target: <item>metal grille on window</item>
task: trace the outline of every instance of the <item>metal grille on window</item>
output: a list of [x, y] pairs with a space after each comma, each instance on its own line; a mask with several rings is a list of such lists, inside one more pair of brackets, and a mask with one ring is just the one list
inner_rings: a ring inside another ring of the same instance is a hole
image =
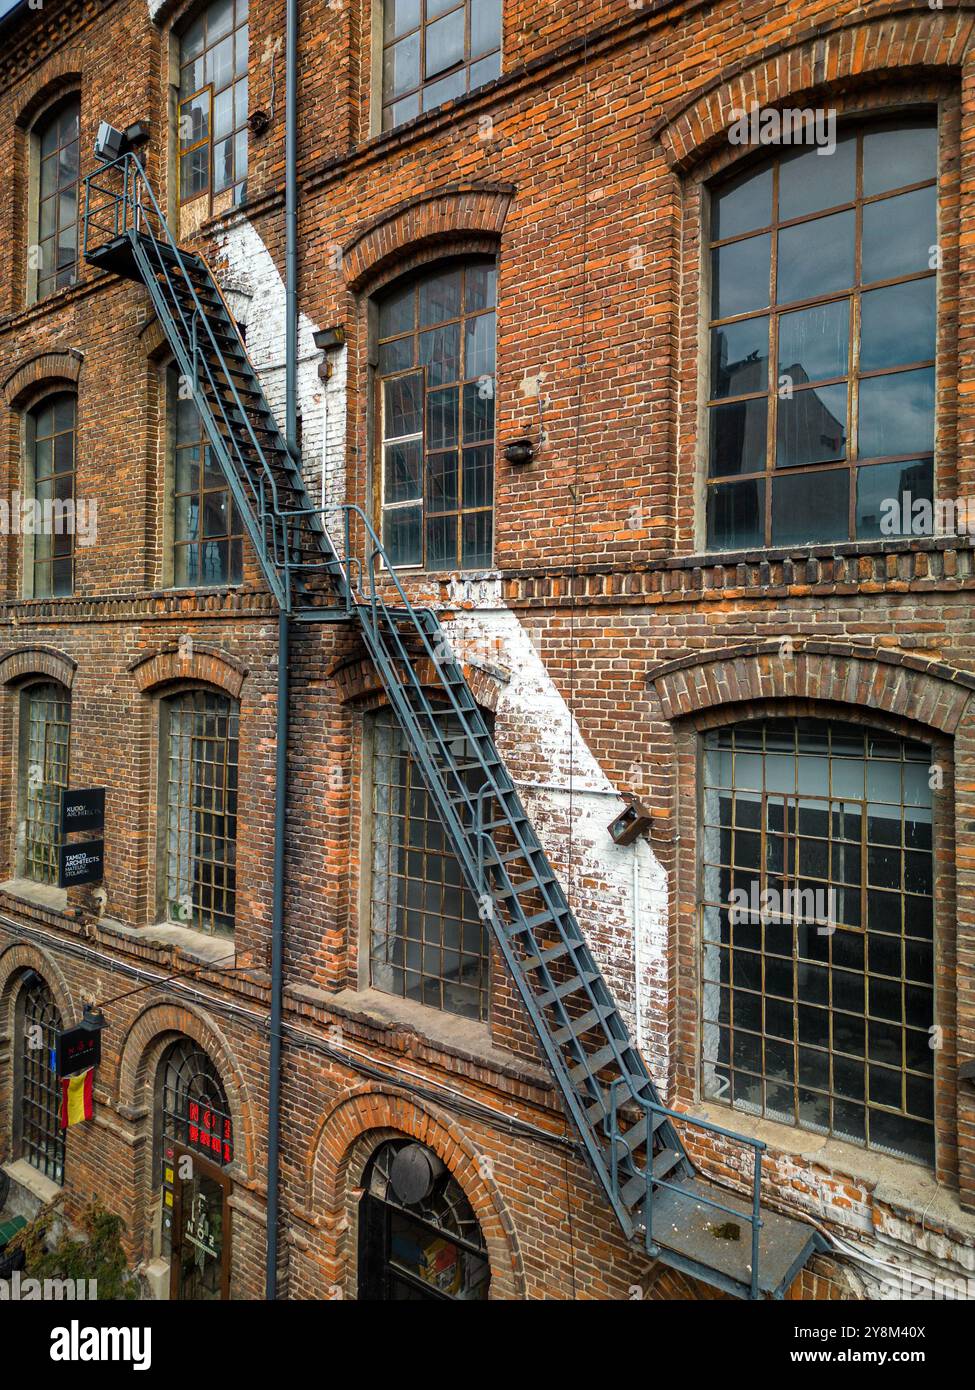
[[56, 1039], [62, 1028], [62, 1020], [47, 984], [36, 977], [24, 987], [21, 1020], [22, 1031], [20, 1039], [22, 1092], [21, 1117], [21, 1156], [46, 1177], [58, 1184], [64, 1183], [65, 1132], [60, 1128], [61, 1097], [56, 1068]]
[[169, 1047], [161, 1060], [158, 1074], [160, 1127], [155, 1159], [157, 1185], [162, 1191], [162, 1238], [165, 1255], [170, 1253], [175, 1189], [177, 1178], [178, 1148], [199, 1154], [211, 1163], [224, 1167], [233, 1160], [233, 1128], [229, 1105], [221, 1079], [208, 1055], [190, 1039], [180, 1038]]
[[379, 300], [379, 411], [381, 423], [383, 541], [393, 564], [438, 571], [489, 566], [493, 551], [496, 271], [493, 262], [474, 262], [447, 267], [399, 285]]
[[78, 205], [80, 104], [72, 99], [54, 113], [38, 131], [37, 147], [39, 156], [38, 221], [36, 240], [37, 298], [42, 298], [57, 290], [76, 283], [78, 267]]
[[173, 369], [168, 374], [169, 405], [173, 445], [174, 507], [173, 582], [176, 587], [240, 584], [243, 576], [243, 522], [208, 440], [199, 411], [191, 398], [185, 398], [181, 391], [179, 374]]
[[[382, 713], [374, 722], [372, 865], [370, 941], [370, 982], [375, 988], [454, 1013], [485, 1020], [488, 1013], [489, 947], [475, 896], [463, 885], [461, 868], [399, 726], [390, 713]], [[459, 727], [445, 726], [458, 745], [458, 761], [473, 760], [472, 752], [462, 752], [465, 742]]]
[[708, 545], [722, 550], [929, 533], [933, 481], [937, 241], [937, 127], [934, 119], [856, 126], [840, 134], [832, 154], [806, 147], [722, 184], [711, 198], [711, 302], [707, 514]]
[[248, 0], [215, 0], [188, 28], [180, 39], [180, 74], [178, 118], [180, 161], [180, 202], [187, 202], [209, 191], [215, 196], [232, 189], [232, 205], [242, 204], [246, 198], [248, 90]]
[[165, 702], [166, 728], [166, 908], [169, 919], [213, 934], [232, 935], [235, 915], [238, 748], [238, 711], [232, 702], [224, 696], [197, 690], [181, 694]]
[[782, 719], [744, 723], [705, 735], [702, 854], [702, 1009], [704, 1094], [743, 1110], [930, 1165], [934, 1158], [934, 1054], [931, 1043], [934, 1009], [931, 751], [926, 745], [845, 723]]
[[500, 75], [503, 0], [384, 0], [382, 73], [383, 129], [387, 130], [492, 81]]
[[31, 597], [69, 596], [74, 590], [74, 519], [76, 428], [76, 399], [73, 395], [64, 394], [48, 398], [27, 416], [27, 446], [31, 472], [30, 486], [39, 511], [39, 524], [30, 538], [33, 552]]
[[24, 694], [23, 708], [26, 725], [26, 738], [21, 742], [24, 754], [21, 778], [24, 811], [23, 872], [25, 877], [39, 883], [57, 884], [59, 871], [61, 791], [69, 785], [70, 698], [64, 687], [51, 682], [32, 686]]

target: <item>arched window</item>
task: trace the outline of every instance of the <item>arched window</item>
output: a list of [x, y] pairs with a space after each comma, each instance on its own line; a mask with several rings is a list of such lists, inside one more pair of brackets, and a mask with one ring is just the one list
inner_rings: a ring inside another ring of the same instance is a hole
[[49, 987], [37, 973], [30, 970], [24, 978], [15, 1006], [15, 1040], [16, 1076], [19, 1093], [15, 1110], [15, 1152], [54, 1183], [63, 1184], [65, 1151], [64, 1132], [60, 1126], [61, 1099], [55, 1063], [56, 1039], [62, 1028], [62, 1020]]
[[76, 398], [70, 392], [47, 397], [26, 415], [26, 437], [28, 470], [27, 490], [35, 505], [36, 523], [25, 535], [26, 586], [32, 598], [71, 595], [74, 591], [75, 530]]
[[382, 96], [383, 100], [383, 130], [388, 130], [447, 101], [477, 89], [500, 75], [502, 28], [502, 0], [383, 0]]
[[216, 1068], [205, 1051], [189, 1038], [179, 1037], [161, 1055], [155, 1078], [154, 1183], [159, 1202], [159, 1253], [171, 1259], [171, 1297], [183, 1299], [218, 1299], [228, 1297], [230, 1256], [229, 1178], [220, 1171], [234, 1160], [233, 1124], [226, 1092]]
[[438, 267], [394, 286], [378, 298], [378, 412], [381, 455], [380, 480], [383, 541], [393, 564], [437, 571], [485, 567], [491, 564], [493, 549], [496, 270], [493, 261], [475, 260]]
[[167, 374], [169, 425], [172, 451], [173, 507], [173, 555], [172, 582], [177, 587], [197, 587], [241, 583], [243, 568], [243, 523], [222, 471], [211, 449], [199, 411], [193, 400], [181, 396], [179, 373], [173, 367]]
[[456, 1300], [485, 1300], [488, 1296], [490, 1272], [486, 1248], [477, 1218], [464, 1193], [437, 1156], [425, 1146], [402, 1139], [383, 1143], [369, 1162], [361, 1205], [361, 1253], [359, 1298], [366, 1300], [397, 1301]]
[[840, 134], [833, 154], [808, 147], [764, 163], [715, 187], [711, 201], [710, 370], [708, 397], [707, 541], [710, 548], [740, 549], [910, 534], [910, 502], [933, 497], [937, 232], [937, 127], [934, 118], [854, 126]]
[[39, 883], [58, 884], [59, 870], [61, 793], [69, 784], [70, 694], [64, 687], [54, 681], [29, 685], [21, 694], [20, 711], [19, 799], [21, 831], [18, 835], [19, 869], [24, 877]]
[[934, 1158], [934, 1058], [929, 1031], [935, 1020], [933, 941], [932, 795], [928, 777], [933, 754], [929, 746], [856, 725], [801, 718], [749, 721], [705, 735], [701, 874], [703, 1087], [705, 1096], [751, 1113], [931, 1165]]
[[[400, 726], [390, 711], [377, 714], [373, 724], [373, 796], [369, 955], [370, 986], [436, 1008], [482, 1020], [489, 1015], [489, 942], [474, 894], [465, 886], [459, 863]], [[444, 733], [460, 750], [464, 741], [461, 725], [443, 722]], [[457, 751], [459, 762], [474, 758]]]
[[226, 192], [228, 204], [237, 205], [245, 201], [248, 154], [247, 143], [248, 93], [248, 0], [214, 0], [189, 26], [180, 38], [180, 76], [178, 100], [179, 198], [183, 204], [204, 194], [211, 194], [211, 202]]
[[219, 693], [198, 689], [180, 693], [162, 701], [160, 727], [161, 751], [161, 826], [163, 914], [167, 920], [218, 935], [233, 935], [236, 900], [236, 849], [239, 716], [237, 704]]
[[32, 298], [41, 299], [57, 290], [76, 283], [78, 268], [78, 205], [80, 101], [73, 95], [45, 115], [35, 128], [32, 150], [37, 176], [37, 200], [31, 235], [33, 243], [28, 261], [32, 280]]

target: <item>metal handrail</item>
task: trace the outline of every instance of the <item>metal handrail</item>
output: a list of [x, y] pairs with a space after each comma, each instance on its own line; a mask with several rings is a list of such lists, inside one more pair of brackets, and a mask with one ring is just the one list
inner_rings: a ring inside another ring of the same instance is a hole
[[[751, 1226], [750, 1299], [759, 1299], [759, 1284], [760, 1233], [763, 1222], [761, 1216], [761, 1193], [762, 1155], [768, 1148], [764, 1142], [728, 1129], [709, 1121], [675, 1110], [660, 1103], [643, 1099], [638, 1102], [648, 1114], [659, 1114], [671, 1120], [690, 1125], [751, 1148], [753, 1153], [752, 1211], [743, 1216]], [[646, 1166], [646, 1194], [644, 1212], [644, 1240], [648, 1255], [657, 1256], [660, 1248], [653, 1235], [653, 1188], [664, 1188], [742, 1220], [742, 1212], [698, 1191], [690, 1192], [676, 1183], [653, 1176], [652, 1153]], [[608, 1127], [604, 1126], [604, 1131], [611, 1144], [611, 1161], [616, 1181], [616, 1147], [623, 1137], [617, 1123], [618, 1108], [616, 1087], [621, 1083], [616, 1080], [610, 1083], [611, 1111]]]

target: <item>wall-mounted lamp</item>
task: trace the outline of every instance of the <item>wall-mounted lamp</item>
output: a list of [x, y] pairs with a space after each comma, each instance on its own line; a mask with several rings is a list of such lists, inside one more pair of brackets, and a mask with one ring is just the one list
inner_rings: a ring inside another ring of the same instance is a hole
[[507, 462], [514, 466], [523, 466], [531, 463], [535, 457], [535, 447], [532, 441], [526, 438], [508, 443], [504, 449], [504, 456]]
[[647, 806], [634, 796], [626, 794], [628, 805], [609, 825], [608, 830], [615, 843], [622, 846], [629, 845], [648, 830], [652, 822], [652, 814]]
[[107, 122], [101, 122], [98, 128], [94, 145], [94, 157], [104, 163], [112, 163], [126, 153], [146, 144], [149, 138], [149, 122], [139, 120], [121, 131]]
[[315, 346], [326, 355], [319, 364], [318, 371], [319, 378], [324, 382], [328, 381], [332, 373], [332, 365], [327, 354], [336, 351], [344, 345], [345, 341], [344, 328], [339, 325], [317, 331], [312, 335]]
[[262, 136], [269, 128], [271, 121], [269, 114], [262, 110], [256, 110], [250, 113], [247, 123], [251, 134], [256, 137]]

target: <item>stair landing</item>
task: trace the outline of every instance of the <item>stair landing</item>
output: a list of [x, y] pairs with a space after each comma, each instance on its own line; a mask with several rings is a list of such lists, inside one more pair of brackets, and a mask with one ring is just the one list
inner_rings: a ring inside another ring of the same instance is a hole
[[[751, 1202], [698, 1176], [680, 1182], [680, 1191], [658, 1188], [653, 1199], [653, 1239], [660, 1249], [661, 1262], [718, 1287], [738, 1298], [750, 1297], [752, 1241]], [[823, 1238], [812, 1226], [769, 1210], [763, 1205], [761, 1211], [759, 1270], [759, 1292], [764, 1297], [781, 1298], [811, 1254], [826, 1248]], [[738, 1227], [738, 1239], [727, 1238], [714, 1233], [729, 1225]], [[734, 1216], [705, 1203], [704, 1196], [741, 1215], [740, 1223]]]

